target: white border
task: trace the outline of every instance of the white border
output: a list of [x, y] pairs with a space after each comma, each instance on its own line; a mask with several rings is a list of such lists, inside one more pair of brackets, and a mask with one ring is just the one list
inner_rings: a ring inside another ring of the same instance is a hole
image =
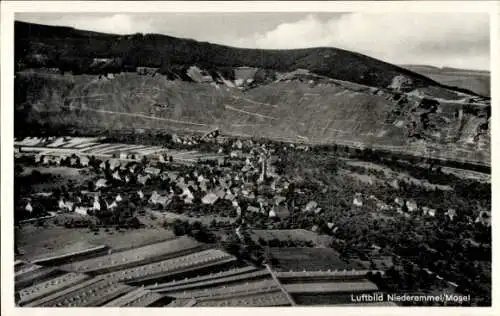
[[[412, 314], [439, 315], [445, 314], [454, 315], [500, 315], [499, 305], [500, 293], [497, 289], [498, 281], [496, 270], [492, 271], [493, 279], [492, 308], [441, 308], [437, 307], [405, 308], [371, 307], [373, 308], [339, 307], [254, 308], [178, 308], [166, 310], [162, 308], [133, 309], [101, 308], [48, 309], [44, 308], [14, 308], [13, 281], [13, 237], [12, 195], [13, 177], [13, 66], [13, 21], [15, 12], [195, 12], [268, 12], [272, 11], [287, 12], [463, 12], [488, 12], [491, 17], [491, 56], [493, 113], [492, 132], [492, 161], [497, 157], [498, 147], [497, 137], [500, 126], [497, 119], [500, 114], [499, 92], [500, 82], [499, 74], [500, 48], [500, 16], [499, 3], [495, 1], [393, 1], [382, 2], [374, 1], [337, 1], [323, 2], [319, 1], [301, 2], [263, 1], [236, 2], [210, 1], [198, 2], [184, 1], [160, 2], [76, 1], [1, 1], [1, 125], [1, 207], [3, 215], [1, 219], [2, 279], [1, 297], [2, 315], [68, 315], [85, 315], [98, 313], [104, 315], [132, 315], [143, 313], [150, 315], [163, 315], [167, 313], [171, 315], [199, 315], [205, 313], [217, 313], [221, 316], [238, 314], [240, 316], [258, 313], [289, 315], [302, 313], [312, 315], [329, 315], [333, 313], [343, 315], [365, 314], [378, 315], [398, 315], [402, 312]], [[493, 180], [493, 209], [498, 205], [495, 192], [500, 192], [497, 184]], [[493, 251], [494, 268], [500, 263], [499, 251]], [[495, 181], [500, 170], [493, 163], [492, 174]], [[493, 212], [493, 227], [498, 226], [497, 215]], [[498, 235], [494, 228], [493, 244], [497, 245]]]

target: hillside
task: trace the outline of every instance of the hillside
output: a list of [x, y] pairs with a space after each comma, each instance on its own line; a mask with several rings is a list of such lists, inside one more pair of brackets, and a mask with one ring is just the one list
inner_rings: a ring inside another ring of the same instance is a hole
[[72, 28], [48, 26], [19, 22], [15, 22], [15, 47], [16, 61], [25, 67], [55, 66], [60, 67], [76, 67], [83, 71], [91, 66], [95, 58], [116, 58], [121, 67], [134, 69], [138, 66], [170, 68], [174, 65], [198, 65], [203, 68], [248, 66], [285, 72], [297, 69], [307, 69], [314, 73], [332, 78], [379, 87], [387, 87], [396, 75], [405, 75], [411, 78], [415, 86], [440, 85], [433, 80], [400, 67], [383, 62], [358, 53], [335, 48], [320, 48], [285, 50], [242, 49], [155, 34], [138, 34], [121, 36], [76, 30]]
[[318, 48], [294, 50], [264, 50], [240, 49], [159, 35], [144, 35], [120, 36], [16, 22], [16, 58], [18, 69], [16, 76], [16, 134], [31, 131], [36, 133], [40, 126], [53, 130], [62, 127], [70, 127], [83, 134], [92, 130], [165, 130], [179, 132], [203, 132], [216, 128], [227, 134], [248, 137], [265, 137], [281, 140], [314, 143], [341, 143], [356, 146], [367, 146], [470, 161], [489, 162], [489, 101], [463, 89], [452, 89], [417, 73], [359, 54], [333, 48]]
[[403, 65], [402, 67], [430, 78], [444, 85], [455, 86], [463, 89], [467, 89], [481, 95], [489, 97], [491, 93], [490, 90], [490, 71], [484, 71], [461, 69], [451, 68], [447, 67], [439, 68], [431, 66], [419, 65]]

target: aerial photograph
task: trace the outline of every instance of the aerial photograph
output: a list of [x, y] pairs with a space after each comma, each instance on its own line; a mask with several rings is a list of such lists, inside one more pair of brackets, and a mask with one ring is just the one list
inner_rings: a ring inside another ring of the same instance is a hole
[[492, 305], [490, 22], [488, 13], [265, 12], [27, 13], [14, 14], [14, 163], [13, 208], [14, 226], [14, 298], [17, 308], [32, 307], [232, 307], [393, 306], [477, 307]]

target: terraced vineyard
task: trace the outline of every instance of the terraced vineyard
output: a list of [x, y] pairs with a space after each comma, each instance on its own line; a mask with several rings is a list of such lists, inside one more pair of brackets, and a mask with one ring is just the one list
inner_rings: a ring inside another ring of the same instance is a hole
[[[23, 306], [50, 307], [72, 307], [101, 306], [116, 307], [175, 306], [289, 306], [295, 304], [290, 294], [297, 295], [336, 293], [347, 288], [360, 292], [377, 289], [364, 279], [368, 271], [312, 271], [302, 272], [298, 271], [278, 272], [237, 261], [234, 256], [216, 248], [207, 249], [205, 245], [186, 236], [165, 241], [58, 266], [46, 267], [19, 260], [15, 265], [16, 275], [15, 285], [18, 292], [18, 305]], [[301, 288], [297, 280], [308, 284]]]
[[152, 292], [142, 289], [144, 288], [139, 288], [139, 289], [132, 291], [127, 294], [105, 304], [104, 307], [138, 307], [149, 306], [154, 303], [162, 299], [163, 296], [157, 293]]
[[23, 289], [19, 292], [20, 294], [20, 303], [23, 304], [27, 303], [52, 293], [63, 290], [75, 284], [88, 279], [90, 277], [86, 275], [78, 273], [68, 273], [51, 279]]
[[108, 255], [77, 262], [62, 266], [61, 269], [69, 271], [74, 271], [82, 273], [88, 273], [97, 274], [119, 270], [139, 265], [148, 262], [160, 261], [169, 257], [176, 257], [180, 255], [191, 253], [198, 251], [206, 246], [189, 238], [179, 238], [132, 249]]
[[111, 300], [132, 290], [132, 287], [129, 286], [122, 283], [115, 282], [100, 278], [95, 278], [63, 291], [33, 302], [26, 306], [57, 307], [74, 307], [99, 306], [106, 302]]
[[220, 265], [232, 262], [236, 260], [236, 258], [220, 250], [214, 249], [209, 249], [179, 257], [136, 267], [109, 273], [104, 275], [105, 278], [118, 281], [124, 281], [138, 283], [144, 282], [151, 280], [162, 278], [188, 271]]

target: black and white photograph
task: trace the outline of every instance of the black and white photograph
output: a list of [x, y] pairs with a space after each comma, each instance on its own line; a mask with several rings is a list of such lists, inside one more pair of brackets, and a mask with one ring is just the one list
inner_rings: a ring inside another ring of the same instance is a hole
[[[1, 293], [12, 298], [16, 308], [28, 312], [30, 307], [423, 307], [492, 307], [492, 145], [491, 12], [442, 11], [370, 12], [363, 10], [328, 12], [319, 10], [254, 12], [249, 4], [247, 11], [125, 12], [81, 12], [69, 5], [65, 12], [13, 12], [12, 69], [12, 104], [2, 103], [2, 134], [9, 123], [9, 147], [2, 136], [2, 154], [9, 154], [10, 167], [2, 156], [2, 198], [12, 199], [9, 209], [2, 203], [2, 232], [7, 218], [11, 218], [13, 261], [2, 261], [12, 272], [13, 291]], [[5, 188], [7, 168], [11, 185]]]

